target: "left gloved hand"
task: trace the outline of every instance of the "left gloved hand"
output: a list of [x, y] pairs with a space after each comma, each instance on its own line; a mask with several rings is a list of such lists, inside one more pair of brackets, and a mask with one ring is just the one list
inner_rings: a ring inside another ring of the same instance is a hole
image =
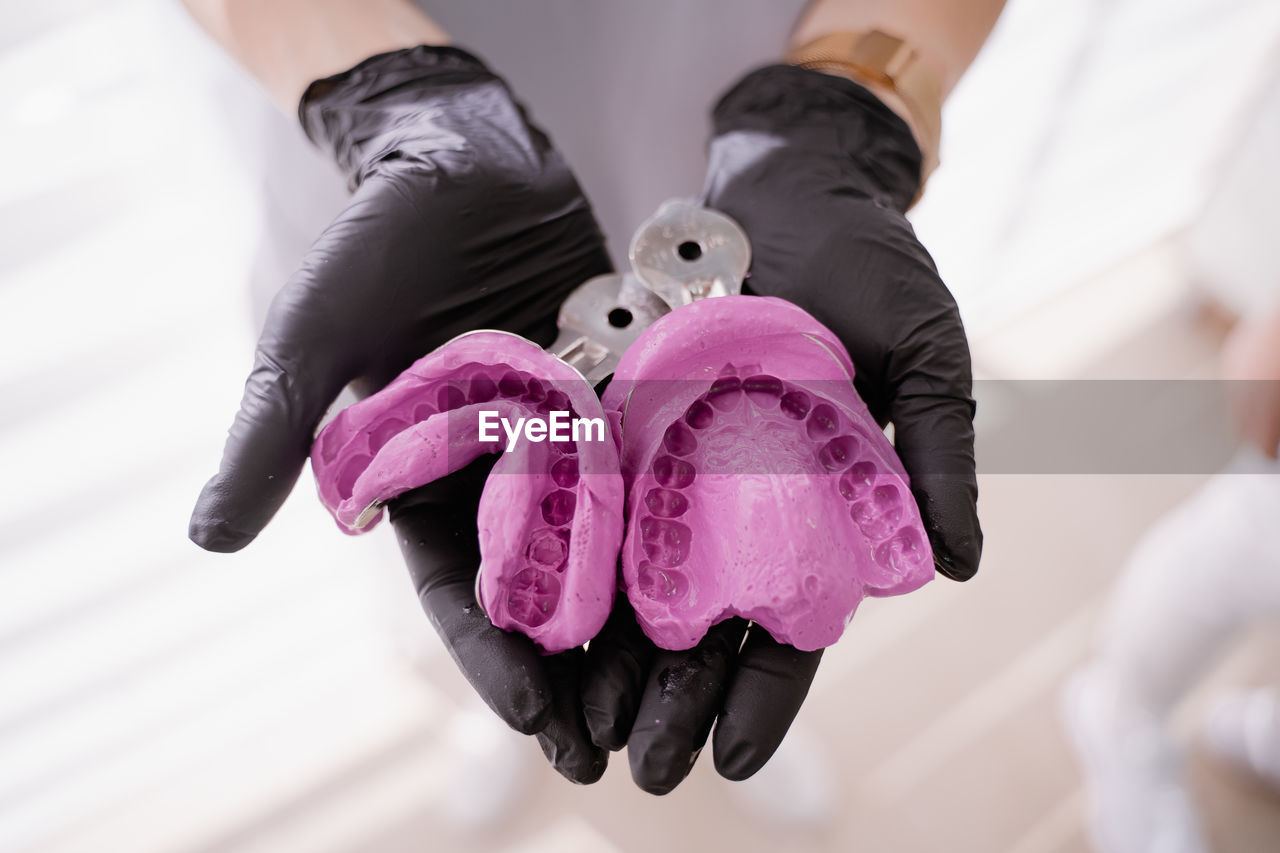
[[[841, 337], [857, 366], [856, 388], [880, 423], [894, 423], [897, 451], [909, 475], [940, 573], [953, 579], [966, 580], [976, 571], [981, 549], [973, 443], [970, 353], [956, 305], [903, 214], [919, 189], [921, 154], [906, 124], [867, 90], [847, 79], [778, 64], [749, 74], [716, 105], [705, 202], [737, 219], [752, 241], [753, 263], [743, 292], [784, 298], [805, 309]], [[641, 634], [624, 602], [589, 649], [582, 694], [588, 725], [597, 746], [628, 749], [633, 778], [646, 791], [665, 794], [685, 778], [715, 724], [713, 747], [716, 768], [726, 778], [743, 779], [755, 773], [773, 755], [805, 698], [821, 655], [779, 644], [760, 628], [732, 619], [714, 627], [694, 649], [678, 653], [658, 650]]]
[[[218, 472], [203, 489], [190, 523], [190, 538], [209, 551], [236, 551], [258, 535], [288, 496], [310, 452], [316, 425], [343, 387], [350, 383], [360, 397], [375, 392], [419, 358], [455, 336], [477, 328], [500, 328], [548, 345], [555, 337], [558, 306], [581, 282], [612, 270], [605, 244], [586, 197], [565, 160], [518, 103], [508, 85], [475, 56], [453, 46], [420, 46], [373, 56], [348, 71], [313, 83], [301, 102], [300, 117], [309, 134], [347, 173], [355, 190], [350, 202], [313, 244], [302, 265], [274, 298]], [[518, 731], [534, 735], [557, 770], [577, 782], [592, 782], [603, 773], [607, 756], [589, 743], [576, 703], [582, 650], [542, 657], [527, 636], [496, 629], [476, 604], [477, 504], [492, 458], [400, 497], [389, 508], [420, 602], [461, 670], [494, 712]]]

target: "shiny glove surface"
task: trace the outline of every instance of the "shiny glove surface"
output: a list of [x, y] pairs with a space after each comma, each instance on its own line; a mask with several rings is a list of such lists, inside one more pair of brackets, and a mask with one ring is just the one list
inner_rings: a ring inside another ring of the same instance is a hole
[[[555, 338], [558, 307], [569, 292], [592, 276], [612, 271], [602, 236], [576, 179], [547, 137], [531, 123], [504, 82], [473, 55], [453, 47], [420, 47], [372, 57], [348, 72], [313, 83], [302, 98], [299, 117], [311, 140], [331, 154], [351, 180], [351, 202], [313, 244], [300, 268], [278, 293], [270, 307], [241, 403], [227, 440], [219, 472], [205, 485], [191, 519], [190, 537], [212, 551], [235, 552], [257, 536], [292, 491], [320, 420], [341, 390], [350, 383], [360, 397], [372, 394], [425, 354], [462, 332], [484, 327], [512, 331], [545, 346]], [[526, 636], [497, 630], [475, 603], [475, 576], [479, 561], [476, 521], [479, 495], [492, 459], [485, 459], [392, 503], [391, 516], [423, 607], [463, 672], [494, 711], [518, 731], [535, 734], [559, 770], [576, 781], [592, 781], [604, 771], [605, 753], [589, 742], [576, 696], [582, 651], [543, 658]]]
[[[919, 187], [921, 155], [905, 123], [869, 92], [849, 80], [790, 66], [769, 66], [746, 75], [716, 106], [704, 202], [739, 221], [751, 240], [753, 261], [743, 292], [783, 298], [805, 309], [842, 338], [857, 368], [855, 387], [880, 425], [894, 422], [896, 451], [909, 474], [939, 572], [958, 581], [974, 575], [982, 540], [977, 518], [970, 352], [956, 305], [904, 215]], [[635, 782], [653, 793], [667, 793], [685, 777], [714, 727], [713, 750], [717, 771], [732, 780], [751, 776], [773, 755], [804, 700], [822, 652], [803, 652], [778, 643], [758, 627], [734, 619], [714, 627], [694, 649], [683, 652], [657, 651], [640, 633], [631, 614], [620, 608], [590, 647], [583, 689], [588, 724], [596, 744], [613, 749], [626, 745]]]

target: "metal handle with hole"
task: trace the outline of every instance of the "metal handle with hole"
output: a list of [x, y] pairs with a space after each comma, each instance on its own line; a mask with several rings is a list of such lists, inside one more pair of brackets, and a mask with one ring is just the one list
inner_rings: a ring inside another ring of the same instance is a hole
[[682, 199], [666, 201], [654, 216], [645, 222], [636, 233], [630, 246], [629, 257], [635, 272], [648, 287], [674, 309], [703, 298], [740, 293], [742, 281], [750, 264], [750, 247], [745, 233], [735, 221], [723, 214]]
[[572, 292], [561, 307], [558, 322], [560, 334], [549, 350], [583, 374], [589, 381], [597, 382], [612, 373], [623, 353], [646, 327], [668, 312], [699, 299], [740, 293], [742, 280], [750, 264], [750, 246], [744, 231], [731, 218], [682, 198], [665, 202], [654, 216], [641, 225], [632, 240], [629, 255], [634, 272], [595, 277]]

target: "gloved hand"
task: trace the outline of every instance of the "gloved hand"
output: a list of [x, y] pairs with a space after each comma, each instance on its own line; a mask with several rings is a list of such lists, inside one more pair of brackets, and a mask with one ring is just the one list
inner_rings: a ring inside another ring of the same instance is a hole
[[[779, 64], [750, 73], [716, 105], [705, 202], [738, 220], [751, 240], [753, 261], [743, 292], [780, 297], [801, 306], [841, 337], [857, 368], [856, 388], [880, 423], [894, 422], [896, 449], [908, 473], [931, 543], [938, 572], [961, 581], [975, 573], [981, 549], [974, 468], [970, 355], [956, 305], [903, 214], [919, 188], [921, 154], [906, 124], [870, 93], [850, 80]], [[806, 695], [822, 653], [800, 652], [739, 621], [723, 622], [690, 652], [657, 651], [640, 633], [629, 613], [619, 611], [590, 647], [583, 691], [588, 724], [596, 743], [613, 749], [627, 746], [635, 782], [653, 793], [666, 793], [685, 777], [715, 722], [714, 759], [719, 773], [734, 780], [751, 776], [773, 755]]]
[[[317, 425], [342, 388], [350, 383], [361, 396], [375, 392], [419, 358], [460, 333], [479, 328], [508, 329], [546, 346], [555, 338], [558, 307], [571, 290], [592, 276], [612, 271], [601, 234], [582, 190], [548, 138], [531, 123], [505, 84], [472, 55], [453, 47], [419, 47], [373, 57], [347, 72], [312, 84], [302, 99], [299, 118], [311, 139], [334, 156], [355, 190], [350, 203], [314, 243], [300, 268], [273, 300], [219, 471], [203, 489], [191, 519], [190, 538], [208, 550], [230, 552], [244, 547], [262, 530], [288, 496], [308, 455]], [[495, 629], [474, 601], [474, 582], [479, 560], [476, 526], [478, 497], [492, 459], [486, 459], [394, 502], [390, 514], [424, 608], [468, 679], [497, 714], [518, 731], [535, 734], [559, 771], [578, 781], [593, 781], [603, 772], [606, 754], [588, 741], [578, 702], [577, 678], [582, 652], [542, 657], [527, 637]]]

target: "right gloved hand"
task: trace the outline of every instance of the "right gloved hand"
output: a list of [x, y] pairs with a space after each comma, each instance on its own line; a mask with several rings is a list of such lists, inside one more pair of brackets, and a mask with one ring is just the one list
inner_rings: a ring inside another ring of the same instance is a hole
[[[546, 136], [531, 124], [505, 84], [471, 54], [453, 47], [419, 47], [372, 57], [348, 72], [311, 84], [301, 102], [300, 117], [310, 139], [331, 153], [348, 175], [354, 193], [348, 206], [319, 237], [271, 305], [238, 413], [230, 430], [219, 471], [204, 487], [191, 518], [190, 536], [201, 548], [224, 552], [238, 551], [256, 537], [290, 494], [310, 450], [317, 425], [338, 394], [349, 383], [361, 397], [373, 393], [422, 356], [456, 335], [477, 328], [506, 329], [546, 346], [555, 338], [557, 309], [570, 291], [590, 277], [612, 271], [601, 233], [579, 185]], [[474, 582], [479, 561], [476, 522], [479, 493], [492, 460], [486, 459], [393, 502], [391, 515], [423, 607], [464, 673], [492, 709], [514, 729], [536, 734], [556, 769], [577, 782], [594, 781], [604, 771], [605, 753], [588, 738], [576, 695], [581, 650], [544, 658], [528, 638], [496, 629], [475, 603]]]
[[[939, 572], [962, 581], [978, 569], [982, 538], [977, 515], [970, 354], [956, 305], [903, 213], [919, 188], [921, 155], [908, 126], [868, 91], [849, 80], [783, 64], [753, 70], [717, 103], [704, 201], [738, 221], [752, 243], [751, 269], [742, 292], [785, 299], [808, 311], [843, 340], [857, 369], [856, 388], [878, 422], [894, 421], [896, 451], [909, 474]], [[647, 791], [664, 794], [683, 781], [710, 736], [717, 770], [728, 779], [743, 779], [758, 771], [775, 752], [805, 699], [822, 651], [803, 652], [775, 640], [759, 626], [733, 619], [717, 624], [692, 650], [659, 651], [639, 632], [629, 614], [618, 615], [591, 644], [583, 697], [590, 728], [601, 745], [628, 749], [633, 777]]]

